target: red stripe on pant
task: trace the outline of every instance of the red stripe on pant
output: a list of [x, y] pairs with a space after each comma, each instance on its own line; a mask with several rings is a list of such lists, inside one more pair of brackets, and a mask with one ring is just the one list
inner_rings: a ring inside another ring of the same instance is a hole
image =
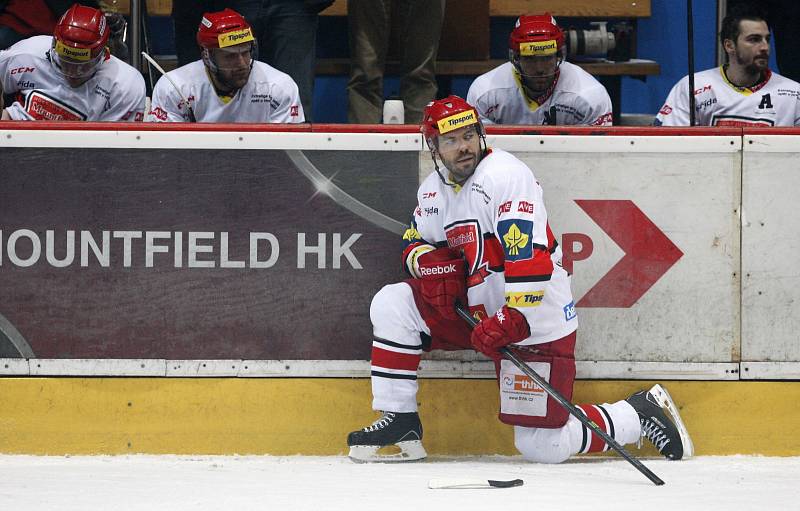
[[[585, 415], [601, 429], [610, 435], [609, 426], [603, 413], [594, 405], [580, 405], [580, 409], [584, 411]], [[591, 434], [591, 438], [588, 449], [583, 452], [603, 452], [609, 449], [606, 443], [602, 438], [585, 426], [583, 426], [585, 431]]]
[[421, 357], [419, 354], [414, 354], [398, 353], [373, 346], [372, 351], [371, 362], [373, 366], [389, 369], [412, 371], [417, 371]]

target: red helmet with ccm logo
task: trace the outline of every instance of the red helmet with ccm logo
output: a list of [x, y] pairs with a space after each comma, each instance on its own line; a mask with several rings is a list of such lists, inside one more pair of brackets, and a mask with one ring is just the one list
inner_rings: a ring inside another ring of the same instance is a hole
[[510, 53], [520, 56], [548, 56], [560, 53], [565, 44], [564, 32], [559, 28], [555, 20], [548, 12], [542, 15], [524, 15], [519, 17], [509, 37], [509, 47]]
[[421, 131], [429, 147], [434, 150], [436, 138], [440, 135], [456, 129], [475, 124], [478, 130], [479, 135], [483, 136], [483, 127], [476, 109], [459, 96], [451, 95], [446, 98], [430, 102], [424, 109]]

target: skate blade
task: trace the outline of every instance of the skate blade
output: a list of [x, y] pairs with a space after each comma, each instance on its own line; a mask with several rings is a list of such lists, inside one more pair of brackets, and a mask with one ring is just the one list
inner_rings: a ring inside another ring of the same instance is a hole
[[405, 441], [395, 444], [401, 451], [393, 454], [385, 454], [377, 452], [384, 446], [368, 446], [360, 445], [351, 447], [348, 455], [353, 461], [358, 463], [381, 462], [387, 463], [417, 461], [426, 458], [427, 454], [420, 440], [414, 440], [412, 441]]
[[654, 396], [657, 402], [662, 408], [666, 409], [678, 430], [683, 446], [683, 459], [691, 458], [694, 454], [694, 448], [693, 443], [678, 410], [678, 409], [667, 390], [659, 384], [655, 384], [648, 392]]

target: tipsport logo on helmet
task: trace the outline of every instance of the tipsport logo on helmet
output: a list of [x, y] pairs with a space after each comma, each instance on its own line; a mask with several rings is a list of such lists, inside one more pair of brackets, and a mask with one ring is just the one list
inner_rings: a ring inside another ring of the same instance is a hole
[[474, 110], [469, 110], [471, 111], [458, 113], [437, 121], [437, 126], [440, 134], [444, 134], [459, 128], [471, 125], [477, 123], [477, 118]]
[[525, 56], [545, 56], [554, 55], [557, 51], [557, 44], [556, 40], [546, 40], [548, 41], [528, 42], [520, 43], [520, 55]]
[[223, 48], [236, 45], [254, 40], [251, 29], [249, 28], [233, 31], [218, 35], [219, 48]]
[[56, 53], [61, 57], [76, 61], [85, 62], [91, 60], [91, 50], [88, 48], [75, 48], [64, 45], [61, 41], [57, 40], [55, 47]]

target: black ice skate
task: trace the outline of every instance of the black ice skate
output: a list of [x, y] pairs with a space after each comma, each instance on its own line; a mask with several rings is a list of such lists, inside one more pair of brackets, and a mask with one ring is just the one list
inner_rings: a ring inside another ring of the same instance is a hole
[[[421, 442], [422, 436], [422, 425], [416, 412], [406, 413], [382, 412], [382, 416], [371, 425], [361, 430], [352, 432], [348, 435], [349, 457], [357, 462], [385, 462], [412, 461], [425, 458], [427, 455]], [[395, 446], [400, 449], [400, 453], [384, 454], [378, 453], [379, 449], [389, 446]]]
[[625, 400], [635, 409], [639, 417], [642, 430], [641, 435], [653, 443], [660, 453], [670, 460], [678, 460], [693, 456], [693, 444], [684, 425], [677, 408], [667, 390], [657, 383], [648, 391], [639, 391]]

